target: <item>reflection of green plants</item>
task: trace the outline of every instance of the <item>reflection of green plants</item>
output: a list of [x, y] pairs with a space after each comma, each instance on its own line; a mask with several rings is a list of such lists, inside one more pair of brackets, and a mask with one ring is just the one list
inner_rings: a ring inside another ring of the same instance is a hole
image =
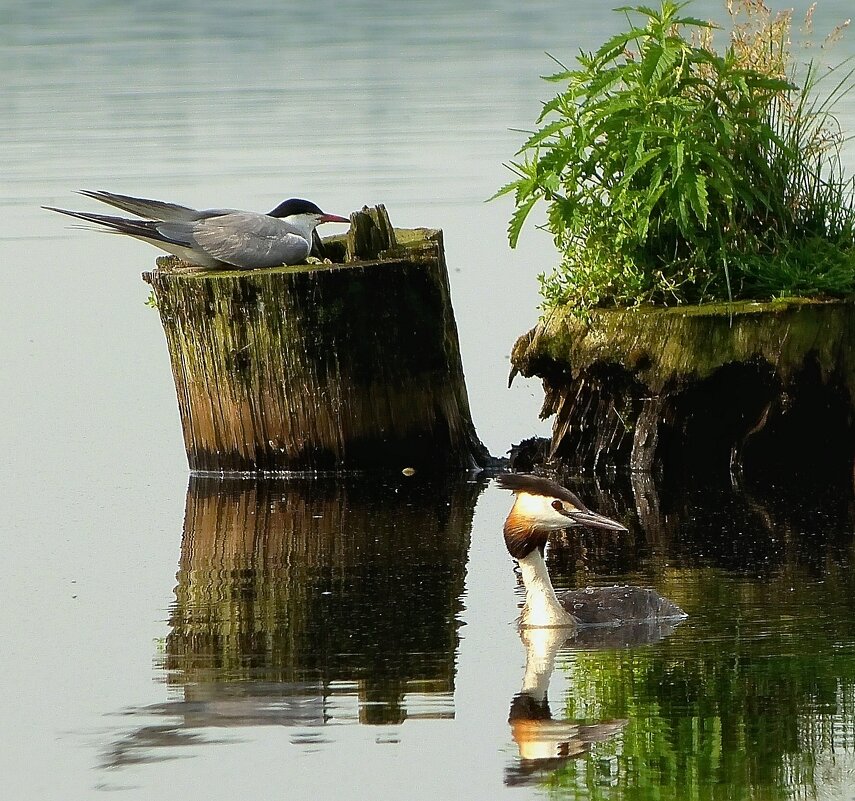
[[[683, 801], [698, 799], [767, 799], [812, 798], [823, 781], [816, 767], [833, 746], [833, 730], [848, 731], [855, 723], [855, 653], [850, 646], [852, 625], [817, 628], [810, 613], [793, 621], [794, 609], [838, 609], [842, 621], [850, 614], [842, 604], [852, 590], [844, 584], [834, 588], [811, 586], [803, 572], [771, 582], [759, 602], [748, 582], [736, 581], [725, 589], [712, 573], [700, 579], [699, 596], [716, 599], [716, 588], [729, 598], [717, 597], [719, 617], [686, 622], [695, 629], [679, 630], [660, 646], [620, 651], [576, 653], [572, 657], [566, 717], [593, 720], [625, 718], [630, 721], [618, 739], [597, 745], [593, 759], [569, 761], [547, 779], [551, 787], [562, 789], [562, 797], [592, 799], [653, 799]], [[804, 589], [800, 605], [786, 598], [793, 579]], [[762, 620], [747, 619], [754, 607], [765, 611]]]
[[729, 5], [732, 16], [747, 12], [748, 22], [734, 25], [729, 46], [722, 55], [712, 48], [710, 23], [681, 14], [686, 4], [663, 0], [660, 8], [623, 8], [631, 28], [611, 38], [593, 54], [578, 56], [578, 69], [564, 69], [546, 79], [565, 87], [543, 107], [536, 130], [518, 152], [524, 158], [510, 165], [518, 177], [497, 193], [513, 193], [517, 206], [509, 225], [509, 241], [515, 246], [525, 220], [539, 200], [547, 203], [547, 226], [563, 259], [553, 274], [540, 277], [546, 306], [571, 303], [587, 307], [610, 304], [629, 305], [647, 301], [665, 303], [787, 295], [844, 294], [855, 290], [855, 214], [852, 179], [844, 178], [839, 155], [843, 139], [831, 111], [834, 103], [853, 87], [853, 71], [837, 69], [822, 73], [813, 62], [798, 76], [790, 51], [791, 15], [774, 15], [758, 0], [742, 0]]

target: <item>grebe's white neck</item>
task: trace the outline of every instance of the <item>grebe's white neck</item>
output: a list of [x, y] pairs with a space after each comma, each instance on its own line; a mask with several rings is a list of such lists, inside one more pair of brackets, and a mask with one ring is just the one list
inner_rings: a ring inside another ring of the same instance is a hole
[[526, 590], [526, 600], [519, 624], [528, 627], [567, 627], [576, 625], [576, 621], [564, 608], [559, 601], [551, 582], [543, 556], [539, 548], [535, 548], [518, 562]]

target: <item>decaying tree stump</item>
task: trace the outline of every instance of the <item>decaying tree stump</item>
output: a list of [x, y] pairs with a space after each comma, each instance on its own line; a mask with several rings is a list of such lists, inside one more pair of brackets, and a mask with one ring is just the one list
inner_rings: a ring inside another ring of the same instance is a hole
[[611, 465], [646, 472], [656, 467], [698, 470], [831, 470], [851, 477], [855, 452], [855, 302], [790, 300], [763, 304], [747, 303], [693, 307], [596, 310], [585, 321], [564, 310], [556, 311], [516, 343], [512, 355], [513, 373], [542, 377], [546, 395], [541, 416], [555, 415], [550, 456], [576, 470], [589, 470]]
[[489, 458], [472, 425], [450, 295], [441, 231], [393, 229], [382, 206], [353, 214], [350, 234], [323, 241], [323, 254], [333, 261], [250, 271], [187, 271], [169, 256], [158, 260], [158, 269], [142, 276], [153, 288], [169, 349], [190, 468], [195, 471], [234, 472], [324, 471], [381, 468], [449, 469], [477, 467]]

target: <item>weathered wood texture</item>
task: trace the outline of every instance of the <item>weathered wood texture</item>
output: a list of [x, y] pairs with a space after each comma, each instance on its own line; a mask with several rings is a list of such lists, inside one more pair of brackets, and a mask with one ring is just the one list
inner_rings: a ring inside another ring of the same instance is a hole
[[566, 311], [555, 312], [517, 342], [512, 353], [513, 373], [542, 377], [546, 395], [541, 417], [554, 416], [551, 456], [576, 469], [587, 470], [616, 464], [644, 472], [658, 466], [710, 470], [751, 468], [781, 470], [827, 468], [852, 471], [855, 443], [855, 302], [782, 301], [767, 304], [749, 303], [669, 309], [597, 310], [585, 321]]
[[[143, 276], [153, 287], [170, 354], [189, 463], [193, 471], [252, 472], [343, 470], [382, 468], [450, 469], [476, 467], [490, 458], [472, 425], [451, 301], [441, 231], [425, 229], [392, 231], [383, 209], [354, 214], [354, 227], [363, 231], [361, 242], [347, 244], [352, 254], [374, 253], [374, 259], [343, 263], [312, 264], [252, 271], [190, 271], [170, 269], [170, 259], [158, 261], [159, 269]], [[325, 252], [341, 259], [345, 245], [340, 239], [323, 241]]]
[[179, 571], [166, 646], [166, 664], [170, 683], [186, 685], [187, 701], [216, 700], [221, 690], [211, 684], [249, 679], [264, 688], [316, 679], [325, 697], [335, 681], [357, 685], [365, 722], [400, 722], [405, 714], [405, 693], [436, 694], [435, 709], [448, 711], [441, 697], [452, 698], [460, 612], [474, 507], [485, 483], [447, 474], [443, 476], [377, 481], [367, 476], [329, 476], [306, 479], [248, 479], [192, 476], [189, 483]]

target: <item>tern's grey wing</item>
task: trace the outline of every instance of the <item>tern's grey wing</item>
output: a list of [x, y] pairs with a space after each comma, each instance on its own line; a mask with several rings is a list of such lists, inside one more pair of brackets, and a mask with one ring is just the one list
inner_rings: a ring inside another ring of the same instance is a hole
[[183, 221], [167, 222], [154, 221], [149, 223], [164, 240], [194, 249], [198, 249], [197, 245], [194, 238], [195, 222], [187, 222]]
[[[81, 190], [80, 194], [97, 200], [145, 218], [170, 222], [192, 222], [210, 215], [217, 210], [206, 210], [202, 211], [172, 203], [111, 193], [104, 191]], [[221, 209], [219, 213], [224, 213]]]
[[193, 224], [193, 239], [198, 246], [209, 255], [223, 262], [245, 269], [253, 269], [304, 262], [309, 253], [310, 243], [301, 236], [292, 232], [289, 226], [279, 219], [250, 212], [239, 212], [203, 219]]

